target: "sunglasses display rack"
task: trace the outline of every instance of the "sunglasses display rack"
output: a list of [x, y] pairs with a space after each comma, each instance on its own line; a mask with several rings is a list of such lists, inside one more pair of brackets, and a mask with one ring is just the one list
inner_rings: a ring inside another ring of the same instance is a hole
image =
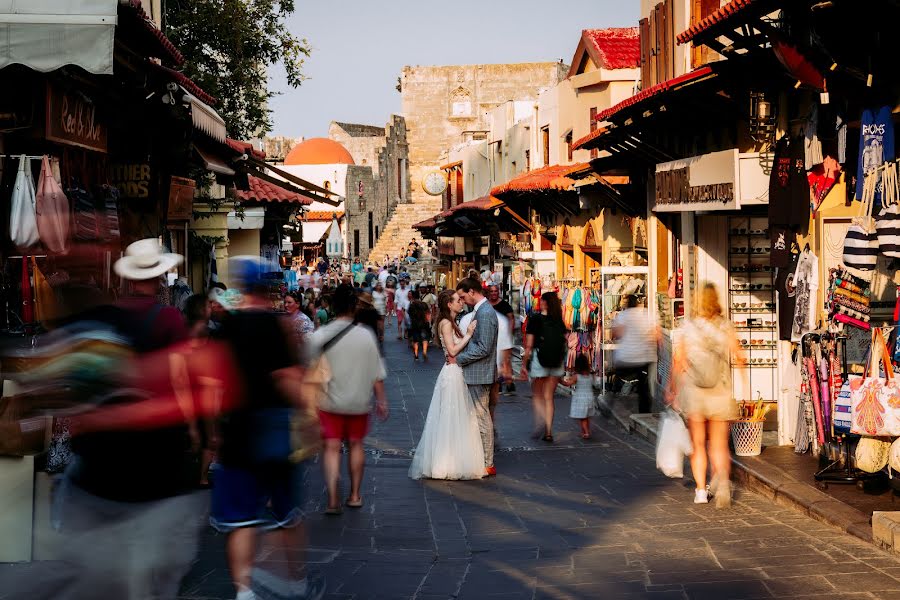
[[737, 216], [728, 218], [728, 255], [729, 278], [728, 295], [728, 311], [735, 328], [744, 360], [740, 364], [734, 363], [734, 395], [736, 400], [775, 401], [777, 374], [777, 320], [775, 300], [774, 271], [770, 266], [770, 248], [767, 216]]

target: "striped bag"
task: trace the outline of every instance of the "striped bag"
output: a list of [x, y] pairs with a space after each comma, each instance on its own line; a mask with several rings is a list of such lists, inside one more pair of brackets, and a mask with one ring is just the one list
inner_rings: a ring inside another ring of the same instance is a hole
[[[879, 244], [876, 230], [871, 215], [872, 201], [864, 192], [862, 200], [861, 216], [855, 217], [847, 232], [845, 239], [842, 258], [844, 266], [861, 271], [870, 271], [874, 269], [878, 258]], [[870, 185], [869, 180], [875, 178], [866, 178], [865, 185]]]
[[881, 253], [886, 256], [892, 258], [900, 258], [900, 206], [893, 204], [894, 205], [885, 206], [878, 217], [875, 222], [878, 243]]

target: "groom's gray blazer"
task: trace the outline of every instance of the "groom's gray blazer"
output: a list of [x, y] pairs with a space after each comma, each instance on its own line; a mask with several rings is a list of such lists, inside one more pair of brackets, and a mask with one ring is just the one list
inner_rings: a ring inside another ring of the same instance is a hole
[[498, 319], [496, 311], [489, 302], [484, 301], [473, 317], [478, 322], [472, 338], [462, 352], [456, 357], [456, 361], [463, 371], [465, 382], [469, 385], [491, 385], [497, 380], [497, 362], [496, 358], [498, 330]]

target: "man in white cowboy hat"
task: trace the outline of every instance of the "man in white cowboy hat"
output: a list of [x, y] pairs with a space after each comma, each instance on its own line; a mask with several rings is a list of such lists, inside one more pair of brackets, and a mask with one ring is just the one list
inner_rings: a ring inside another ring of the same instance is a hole
[[[208, 502], [208, 494], [199, 490], [199, 450], [185, 421], [173, 426], [134, 429], [123, 427], [98, 433], [74, 433], [72, 445], [75, 458], [66, 473], [65, 493], [58, 498], [61, 532], [68, 537], [61, 559], [79, 566], [79, 579], [67, 592], [66, 598], [89, 599], [101, 596], [121, 599], [176, 598], [181, 581], [195, 557], [203, 518]], [[96, 313], [98, 318], [110, 323], [130, 340], [137, 355], [161, 350], [187, 338], [187, 326], [177, 308], [161, 306], [157, 300], [164, 274], [182, 261], [182, 256], [163, 252], [155, 238], [132, 243], [114, 266], [115, 272], [131, 283], [132, 295]]]

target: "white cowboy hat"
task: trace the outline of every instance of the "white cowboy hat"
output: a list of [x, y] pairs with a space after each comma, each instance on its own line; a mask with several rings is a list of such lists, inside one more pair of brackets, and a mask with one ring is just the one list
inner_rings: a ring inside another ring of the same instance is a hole
[[131, 243], [125, 250], [125, 255], [114, 263], [114, 272], [125, 279], [138, 281], [152, 279], [160, 276], [183, 262], [183, 256], [173, 253], [163, 253], [157, 238], [148, 238]]

